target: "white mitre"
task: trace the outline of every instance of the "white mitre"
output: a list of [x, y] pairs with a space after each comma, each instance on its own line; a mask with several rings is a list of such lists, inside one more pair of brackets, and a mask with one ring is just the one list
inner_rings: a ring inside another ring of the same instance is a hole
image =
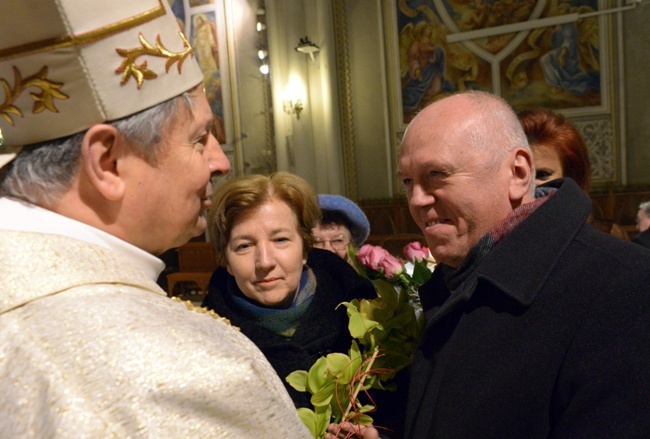
[[202, 82], [202, 75], [188, 41], [182, 32], [166, 0], [1, 0], [0, 5], [0, 86], [0, 128], [5, 143], [0, 148], [0, 167], [7, 163], [17, 147], [75, 134], [96, 124], [119, 119], [139, 112], [181, 94]]

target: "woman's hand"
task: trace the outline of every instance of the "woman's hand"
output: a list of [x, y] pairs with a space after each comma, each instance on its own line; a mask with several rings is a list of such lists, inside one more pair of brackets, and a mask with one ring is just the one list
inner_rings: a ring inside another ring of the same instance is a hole
[[331, 423], [328, 428], [328, 432], [324, 437], [327, 439], [338, 439], [336, 438], [344, 439], [352, 438], [361, 439], [379, 439], [379, 434], [377, 429], [372, 426], [360, 426], [347, 422], [340, 424]]

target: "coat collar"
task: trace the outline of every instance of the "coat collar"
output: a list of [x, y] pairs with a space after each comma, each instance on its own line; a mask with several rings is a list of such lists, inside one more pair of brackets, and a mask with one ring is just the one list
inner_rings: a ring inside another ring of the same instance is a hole
[[[571, 179], [557, 179], [543, 186], [558, 189], [552, 196], [506, 236], [490, 251], [477, 269], [478, 282], [489, 282], [522, 305], [527, 306], [531, 304], [571, 240], [583, 226], [591, 211], [591, 201]], [[440, 266], [429, 281], [421, 289], [422, 304], [425, 310], [441, 306], [449, 297], [449, 291], [445, 284]], [[439, 307], [435, 313], [439, 314]]]
[[84, 223], [32, 204], [2, 196], [0, 202], [0, 234], [10, 230], [46, 234], [60, 235], [111, 249], [143, 270], [155, 282], [165, 267], [164, 262], [157, 257], [113, 235]]
[[478, 278], [491, 283], [506, 294], [525, 306], [530, 305], [533, 301], [569, 244], [585, 223], [592, 210], [591, 201], [575, 182], [569, 179], [557, 179], [543, 186], [558, 188], [557, 192], [503, 239], [499, 244], [495, 246], [478, 269]]
[[4, 313], [33, 301], [62, 292], [75, 287], [104, 284], [129, 285], [161, 295], [167, 294], [136, 265], [119, 253], [107, 248], [59, 235], [3, 230], [0, 234], [0, 279], [2, 279], [2, 293], [0, 297], [0, 314]]

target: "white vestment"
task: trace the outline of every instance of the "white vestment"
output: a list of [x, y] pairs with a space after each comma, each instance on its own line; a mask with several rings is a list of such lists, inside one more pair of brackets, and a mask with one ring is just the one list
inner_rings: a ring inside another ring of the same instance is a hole
[[[168, 298], [143, 265], [155, 266], [160, 260], [133, 250], [119, 252], [120, 246], [131, 247], [122, 241], [117, 246], [101, 232], [93, 235], [108, 242], [99, 245], [84, 237], [89, 231], [87, 224], [79, 227], [80, 240], [70, 237], [70, 220], [43, 209], [34, 210], [36, 217], [50, 217], [66, 230], [59, 234], [24, 231], [35, 226], [18, 220], [25, 207], [18, 207], [14, 216], [12, 202], [0, 198], [0, 438], [75, 438], [307, 438], [312, 437], [299, 419], [291, 401], [279, 378], [257, 347], [237, 330], [221, 319]], [[46, 231], [53, 227], [50, 221], [41, 225]]]

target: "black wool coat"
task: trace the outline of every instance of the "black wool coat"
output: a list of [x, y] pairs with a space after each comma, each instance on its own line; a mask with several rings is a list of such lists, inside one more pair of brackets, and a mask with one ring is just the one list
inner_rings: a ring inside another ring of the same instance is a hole
[[351, 345], [352, 339], [348, 329], [348, 319], [345, 307], [336, 308], [341, 302], [364, 298], [371, 299], [377, 297], [374, 287], [371, 282], [361, 276], [346, 262], [334, 253], [318, 249], [314, 249], [309, 252], [307, 263], [314, 273], [317, 285], [314, 297], [293, 336], [289, 340], [264, 328], [245, 316], [240, 314], [233, 305], [232, 297], [226, 292], [228, 283], [235, 283], [234, 277], [229, 274], [225, 268], [217, 269], [211, 279], [208, 293], [204, 299], [203, 306], [230, 320], [233, 325], [240, 327], [242, 333], [252, 340], [265, 355], [280, 377], [297, 407], [310, 407], [309, 400], [311, 396], [308, 392], [298, 392], [290, 386], [285, 379], [291, 372], [298, 370], [309, 370], [318, 358], [333, 352], [347, 353]]
[[633, 240], [634, 243], [641, 245], [645, 247], [650, 248], [650, 229], [646, 230], [646, 231], [642, 232], [636, 236]]
[[597, 231], [586, 223], [592, 203], [572, 180], [559, 180], [548, 185], [559, 190], [496, 245], [477, 268], [477, 282], [464, 286], [463, 300], [452, 300], [439, 268], [432, 277], [420, 290], [427, 325], [414, 361], [408, 399], [405, 437], [417, 439], [528, 438], [650, 438], [650, 250]]

